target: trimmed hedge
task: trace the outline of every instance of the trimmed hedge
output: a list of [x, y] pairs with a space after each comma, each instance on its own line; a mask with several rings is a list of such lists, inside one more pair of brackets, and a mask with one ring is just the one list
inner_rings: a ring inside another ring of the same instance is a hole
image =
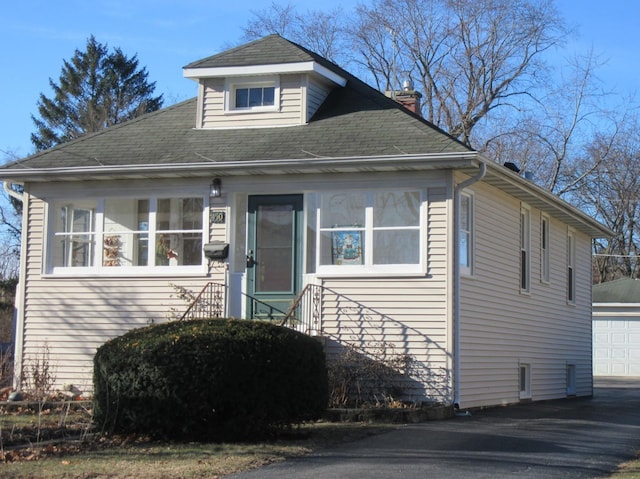
[[268, 323], [247, 320], [212, 319], [167, 323], [134, 330], [106, 343], [99, 348], [94, 359], [94, 416], [96, 423], [106, 431], [121, 433], [141, 433], [156, 437], [186, 440], [213, 440], [246, 439], [262, 437], [278, 428], [321, 417], [328, 404], [327, 370], [324, 353], [318, 341], [301, 333]]

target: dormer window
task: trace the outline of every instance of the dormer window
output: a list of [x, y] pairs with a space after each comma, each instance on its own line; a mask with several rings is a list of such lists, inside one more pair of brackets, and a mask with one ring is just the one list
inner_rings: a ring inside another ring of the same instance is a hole
[[253, 112], [260, 111], [277, 111], [279, 103], [279, 81], [277, 77], [257, 79], [255, 77], [244, 79], [232, 79], [227, 81], [226, 94], [225, 109], [227, 113]]
[[235, 107], [236, 109], [274, 106], [274, 101], [275, 87], [239, 87], [235, 89]]

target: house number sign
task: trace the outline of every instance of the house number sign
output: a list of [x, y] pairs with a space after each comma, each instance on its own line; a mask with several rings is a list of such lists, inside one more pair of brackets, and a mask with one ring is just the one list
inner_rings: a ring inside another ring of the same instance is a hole
[[225, 224], [226, 220], [226, 213], [225, 211], [215, 210], [211, 210], [210, 215], [210, 223], [215, 224]]

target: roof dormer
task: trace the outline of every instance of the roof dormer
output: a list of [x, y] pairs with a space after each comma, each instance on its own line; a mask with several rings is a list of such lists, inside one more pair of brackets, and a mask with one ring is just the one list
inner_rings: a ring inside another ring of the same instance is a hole
[[198, 115], [196, 121], [196, 129], [255, 127], [292, 126], [307, 123], [333, 88], [346, 85], [346, 79], [331, 68], [332, 64], [299, 46], [292, 43], [277, 35], [271, 35], [262, 39], [226, 52], [193, 63], [184, 67], [184, 77], [198, 81]]

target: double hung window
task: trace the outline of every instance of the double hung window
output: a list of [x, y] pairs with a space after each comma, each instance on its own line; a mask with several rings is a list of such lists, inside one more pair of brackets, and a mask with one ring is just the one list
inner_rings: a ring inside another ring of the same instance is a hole
[[459, 241], [458, 248], [459, 254], [460, 272], [467, 275], [472, 275], [473, 245], [473, 195], [466, 193], [461, 193], [460, 198], [459, 227]]
[[116, 198], [111, 197], [92, 200], [59, 200], [52, 203], [50, 213], [49, 271], [54, 273], [84, 268], [90, 271], [114, 272], [134, 268], [138, 271], [142, 268], [171, 267], [200, 267], [203, 263], [203, 242], [205, 237], [204, 220], [204, 199], [200, 197], [180, 197]]
[[523, 206], [520, 212], [520, 291], [527, 294], [530, 290], [530, 226], [530, 213], [529, 209]]
[[576, 286], [575, 263], [575, 239], [573, 231], [569, 229], [567, 240], [567, 301], [570, 303], [575, 303]]
[[54, 224], [55, 233], [54, 240], [56, 244], [53, 260], [56, 265], [67, 267], [89, 267], [94, 265], [95, 236], [95, 214], [96, 206], [95, 201], [83, 200], [74, 203], [66, 202], [61, 202], [57, 208]]
[[541, 252], [541, 281], [546, 283], [550, 282], [550, 218], [544, 215], [541, 218], [541, 242], [540, 246]]

